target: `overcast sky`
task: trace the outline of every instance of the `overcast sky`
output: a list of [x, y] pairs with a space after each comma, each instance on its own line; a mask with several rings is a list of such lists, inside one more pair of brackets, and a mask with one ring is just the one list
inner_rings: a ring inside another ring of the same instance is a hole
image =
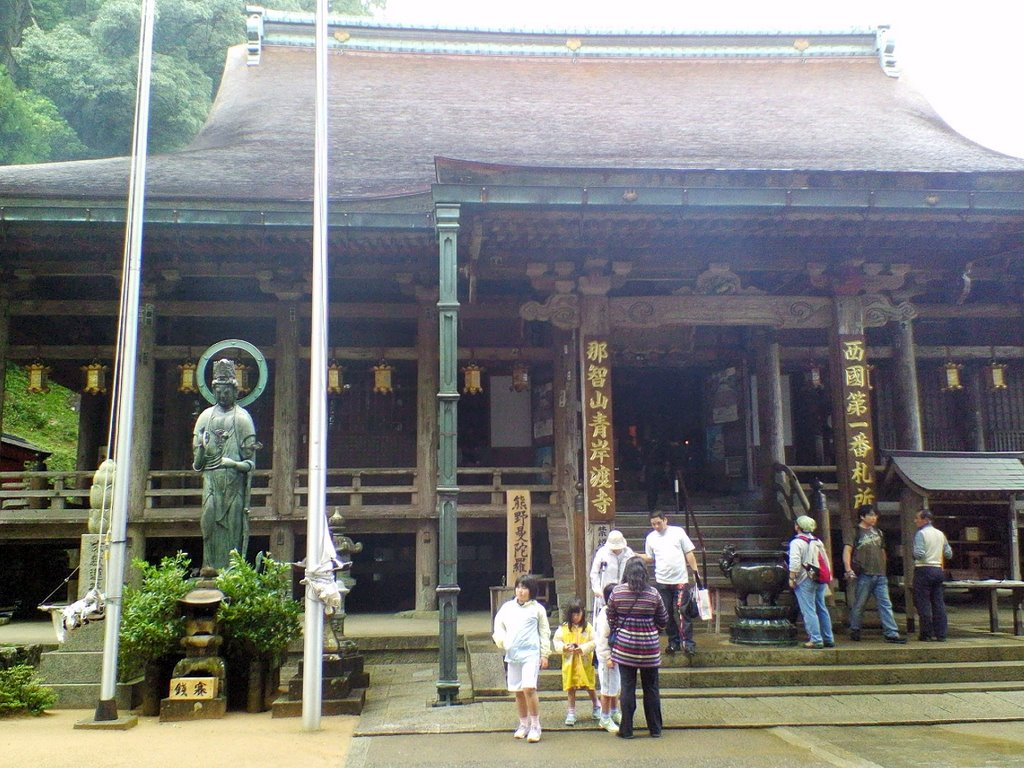
[[386, 10], [378, 16], [381, 20], [406, 24], [502, 29], [526, 29], [650, 31], [787, 31], [840, 30], [892, 25], [905, 78], [922, 91], [947, 123], [974, 141], [1007, 154], [1024, 157], [1024, 56], [1020, 39], [1024, 26], [1024, 5], [1016, 0], [970, 0], [946, 3], [918, 0], [726, 0], [699, 2], [681, 0], [451, 0], [388, 0]]

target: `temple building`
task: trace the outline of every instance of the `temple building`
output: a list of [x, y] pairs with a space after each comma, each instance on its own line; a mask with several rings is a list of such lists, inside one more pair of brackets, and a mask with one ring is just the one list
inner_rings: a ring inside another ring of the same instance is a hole
[[[331, 20], [329, 62], [329, 382], [327, 507], [344, 515], [347, 534], [364, 544], [350, 610], [436, 608], [442, 509], [450, 500], [457, 526], [459, 608], [483, 609], [506, 573], [507, 490], [530, 491], [533, 570], [553, 579], [559, 594], [582, 592], [594, 542], [628, 512], [667, 504], [674, 471], [709, 514], [728, 511], [736, 534], [758, 544], [787, 531], [775, 498], [778, 464], [824, 480], [835, 536], [855, 518], [855, 505], [877, 501], [885, 451], [1024, 452], [1024, 162], [981, 147], [955, 132], [899, 73], [899, 50], [887, 44], [887, 29], [749, 34], [601, 34], [426, 29], [337, 17]], [[187, 149], [148, 158], [133, 450], [128, 464], [130, 553], [151, 559], [185, 548], [198, 559], [199, 479], [191, 469], [192, 424], [205, 404], [194, 375], [204, 352], [222, 340], [244, 340], [267, 364], [228, 344], [249, 371], [250, 405], [260, 443], [252, 489], [251, 546], [293, 561], [305, 552], [314, 125], [313, 23], [310, 15], [250, 9], [248, 43], [231, 49], [209, 121]], [[111, 159], [0, 167], [0, 363], [43, 364], [51, 378], [82, 391], [90, 363], [111, 366], [118, 325], [129, 159]], [[5, 472], [0, 511], [0, 561], [17, 562], [21, 573], [76, 546], [89, 518], [84, 489], [108, 447], [109, 384], [81, 395], [78, 473]], [[985, 517], [975, 561], [953, 564], [982, 576], [1019, 569], [1015, 521]], [[457, 492], [438, 481], [453, 438]], [[446, 425], [442, 406], [457, 401], [457, 421]]]

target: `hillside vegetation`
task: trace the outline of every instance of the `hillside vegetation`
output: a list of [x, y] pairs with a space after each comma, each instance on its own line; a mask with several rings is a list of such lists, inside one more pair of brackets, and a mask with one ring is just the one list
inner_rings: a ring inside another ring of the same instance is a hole
[[3, 408], [3, 431], [32, 443], [53, 453], [47, 461], [47, 469], [67, 471], [75, 469], [78, 437], [78, 394], [58, 384], [50, 383], [48, 392], [35, 394], [27, 392], [28, 376], [23, 368], [8, 361], [6, 375], [6, 387]]

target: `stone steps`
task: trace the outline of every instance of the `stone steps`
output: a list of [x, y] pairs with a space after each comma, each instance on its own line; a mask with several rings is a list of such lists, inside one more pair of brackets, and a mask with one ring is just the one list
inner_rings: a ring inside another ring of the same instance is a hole
[[[683, 654], [663, 655], [659, 687], [664, 698], [788, 695], [847, 695], [873, 691], [904, 694], [957, 691], [1024, 690], [1024, 641], [1018, 638], [966, 631], [941, 644], [913, 642], [900, 646], [883, 643], [879, 635], [854, 644], [837, 632], [837, 648], [812, 651], [799, 647], [741, 646], [729, 642], [728, 633], [714, 634], [697, 631], [698, 654], [690, 659]], [[544, 700], [555, 700], [565, 695], [561, 690], [560, 656], [553, 656], [550, 668], [542, 672], [539, 689]], [[507, 698], [500, 673], [489, 680], [473, 678], [477, 698]], [[471, 668], [478, 666], [472, 658], [478, 654], [499, 654], [484, 642], [470, 643]]]

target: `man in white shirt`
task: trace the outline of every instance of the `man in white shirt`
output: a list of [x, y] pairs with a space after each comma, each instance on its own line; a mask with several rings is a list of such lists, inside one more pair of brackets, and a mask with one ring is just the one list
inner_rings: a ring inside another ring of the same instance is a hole
[[665, 512], [655, 510], [650, 512], [651, 532], [646, 536], [644, 560], [655, 565], [655, 585], [670, 615], [670, 620], [666, 629], [668, 637], [667, 653], [674, 653], [682, 649], [688, 656], [696, 652], [696, 646], [693, 637], [692, 622], [681, 608], [689, 602], [693, 586], [689, 582], [689, 571], [698, 576], [698, 569], [694, 545], [682, 527], [669, 525]]

